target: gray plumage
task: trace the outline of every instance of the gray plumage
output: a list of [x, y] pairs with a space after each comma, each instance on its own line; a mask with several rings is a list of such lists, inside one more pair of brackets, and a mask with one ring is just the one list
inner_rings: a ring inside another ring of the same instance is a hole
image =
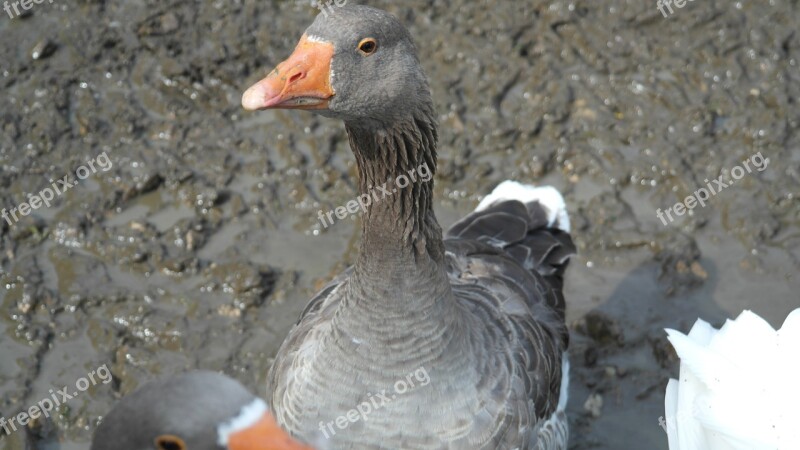
[[[505, 201], [465, 217], [443, 237], [432, 208], [433, 181], [417, 181], [370, 205], [363, 217], [361, 243], [357, 264], [316, 294], [283, 344], [268, 377], [268, 401], [279, 422], [297, 437], [309, 439], [324, 429], [334, 449], [566, 449], [567, 426], [563, 408], [566, 396], [562, 385], [568, 339], [561, 288], [564, 270], [575, 249], [568, 234], [548, 222], [546, 208], [536, 202]], [[363, 194], [424, 164], [435, 174], [438, 127], [429, 88], [407, 29], [386, 12], [362, 6], [347, 6], [319, 16], [305, 34], [335, 45], [331, 67], [335, 93], [323, 115], [344, 120], [359, 170], [359, 191]], [[367, 37], [376, 38], [379, 50], [367, 57], [356, 52], [359, 41]], [[345, 419], [346, 427], [339, 427], [335, 421], [369, 402], [372, 411]], [[410, 375], [424, 372], [429, 378], [428, 384]], [[414, 382], [414, 388], [402, 393], [396, 388]]]

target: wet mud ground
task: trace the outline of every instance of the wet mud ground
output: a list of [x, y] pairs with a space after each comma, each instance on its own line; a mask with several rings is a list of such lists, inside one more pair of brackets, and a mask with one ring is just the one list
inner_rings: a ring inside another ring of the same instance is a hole
[[[50, 419], [0, 438], [0, 449], [85, 449], [98, 420], [116, 400], [149, 379], [194, 368], [225, 371], [260, 393], [273, 354], [314, 290], [354, 259], [358, 219], [338, 222], [324, 230], [316, 216], [355, 197], [356, 173], [342, 124], [301, 112], [246, 113], [239, 106], [242, 91], [287, 56], [318, 10], [299, 1], [60, 1], [35, 5], [25, 18], [0, 18], [0, 207], [12, 208], [104, 152], [113, 163], [13, 225], [0, 221], [0, 416], [9, 417], [106, 363], [115, 379], [82, 392]], [[800, 107], [800, 8], [797, 1], [747, 1], [695, 0], [666, 20], [650, 0], [368, 2], [394, 12], [411, 28], [432, 86], [442, 125], [436, 207], [442, 225], [452, 224], [503, 179], [554, 185], [565, 193], [579, 251], [566, 279], [573, 369], [570, 393], [571, 449], [667, 449], [666, 436], [658, 425], [667, 380], [679, 367], [662, 328], [687, 330], [699, 315], [716, 325], [749, 307], [778, 327], [790, 310], [800, 306]], [[754, 171], [666, 227], [656, 215], [758, 152], [770, 160], [764, 171]]]

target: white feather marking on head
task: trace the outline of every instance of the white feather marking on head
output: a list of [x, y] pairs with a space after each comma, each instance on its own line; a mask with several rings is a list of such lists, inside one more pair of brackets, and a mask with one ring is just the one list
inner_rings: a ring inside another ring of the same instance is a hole
[[307, 35], [306, 38], [307, 41], [312, 42], [316, 42], [327, 43], [327, 41], [320, 37], [315, 35]]
[[218, 444], [223, 447], [227, 447], [229, 437], [237, 432], [250, 427], [260, 420], [268, 410], [266, 403], [262, 400], [257, 398], [243, 407], [237, 416], [217, 426]]

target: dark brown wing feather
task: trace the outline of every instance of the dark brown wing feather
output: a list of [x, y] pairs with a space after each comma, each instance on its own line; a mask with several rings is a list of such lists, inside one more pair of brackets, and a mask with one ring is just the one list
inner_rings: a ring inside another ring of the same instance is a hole
[[561, 289], [563, 285], [563, 277], [570, 257], [576, 255], [576, 249], [569, 234], [559, 229], [548, 225], [547, 213], [537, 201], [526, 204], [515, 200], [510, 200], [496, 203], [484, 210], [471, 213], [451, 227], [446, 234], [446, 239], [472, 239], [503, 250], [527, 270], [538, 273], [544, 277], [554, 291], [555, 297], [552, 306], [564, 317], [565, 305]]

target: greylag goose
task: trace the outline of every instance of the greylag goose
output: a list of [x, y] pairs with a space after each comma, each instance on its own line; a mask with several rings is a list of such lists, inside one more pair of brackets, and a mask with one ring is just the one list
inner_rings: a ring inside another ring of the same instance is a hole
[[280, 429], [268, 410], [265, 402], [249, 393], [240, 383], [226, 376], [211, 372], [197, 371], [167, 379], [148, 383], [120, 401], [102, 421], [96, 432], [90, 450], [314, 450], [297, 442]]
[[744, 311], [734, 320], [728, 320], [718, 331], [704, 320], [698, 320], [687, 336], [675, 330], [667, 330], [671, 342], [681, 360], [679, 379], [671, 379], [668, 384], [665, 399], [666, 419], [660, 417], [660, 424], [667, 433], [670, 450], [785, 450], [800, 449], [800, 433], [797, 408], [800, 403], [800, 358], [800, 309], [796, 309], [786, 319], [781, 329], [776, 331], [763, 319], [750, 311]]
[[244, 109], [303, 109], [344, 121], [359, 172], [359, 198], [364, 202], [360, 248], [355, 264], [314, 296], [281, 346], [268, 376], [268, 401], [280, 425], [302, 440], [321, 432], [335, 448], [362, 449], [566, 449], [567, 425], [564, 411], [568, 382], [568, 331], [564, 320], [563, 275], [574, 249], [563, 199], [553, 187], [534, 188], [509, 181], [498, 187], [480, 206], [443, 235], [432, 208], [433, 182], [412, 175], [424, 168], [435, 174], [438, 126], [430, 90], [408, 30], [389, 13], [370, 7], [348, 5], [319, 16], [305, 32], [292, 55], [242, 95]]

